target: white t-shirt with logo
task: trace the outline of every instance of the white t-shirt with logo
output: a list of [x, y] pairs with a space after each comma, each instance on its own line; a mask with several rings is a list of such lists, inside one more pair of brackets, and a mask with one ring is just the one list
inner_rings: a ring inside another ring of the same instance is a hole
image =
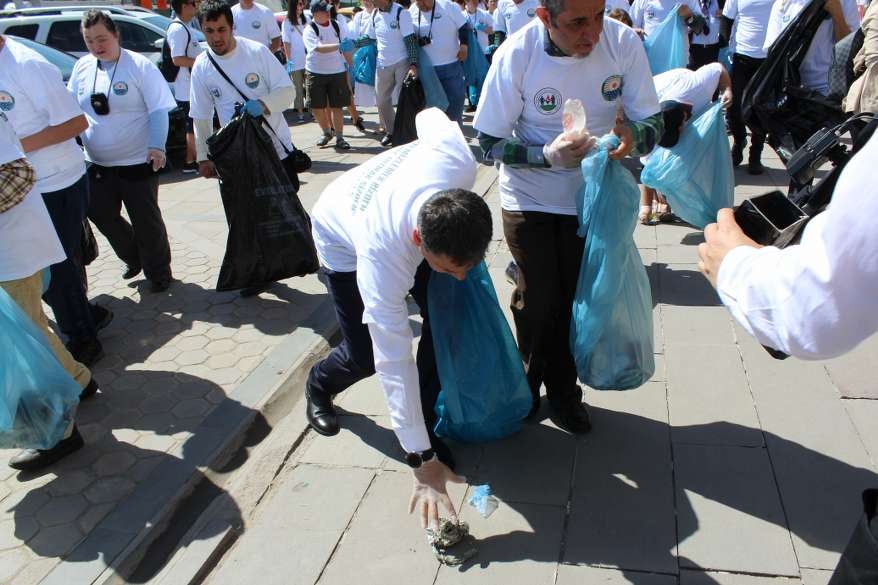
[[[186, 24], [176, 18], [169, 26], [166, 41], [169, 45], [171, 57], [183, 57], [196, 58], [203, 50], [192, 31]], [[186, 67], [180, 67], [174, 82], [174, 96], [177, 101], [189, 102], [190, 80], [190, 69]]]
[[[496, 53], [484, 84], [473, 126], [478, 130], [498, 138], [514, 137], [528, 145], [550, 144], [562, 131], [562, 105], [567, 98], [580, 98], [586, 111], [588, 132], [599, 137], [610, 132], [615, 126], [617, 100], [620, 100], [629, 119], [637, 121], [659, 113], [659, 106], [643, 43], [633, 30], [620, 22], [605, 18], [600, 40], [589, 56], [582, 58], [549, 56], [545, 51], [546, 30], [541, 21], [536, 20], [501, 45]], [[501, 208], [511, 211], [538, 211], [568, 215], [576, 215], [575, 194], [584, 186], [580, 169], [538, 168], [516, 168], [500, 165]]]
[[[0, 111], [5, 112], [17, 135], [23, 138], [34, 134], [50, 126], [56, 126], [82, 115], [82, 111], [65, 87], [59, 70], [34, 51], [10, 38], [5, 36], [5, 46], [0, 53]], [[37, 188], [41, 193], [49, 193], [66, 188], [78, 181], [85, 173], [85, 163], [82, 151], [72, 138], [61, 143], [44, 147], [30, 153], [28, 158], [36, 170], [38, 179]]]
[[723, 68], [720, 63], [710, 63], [694, 71], [685, 68], [673, 69], [655, 76], [654, 81], [657, 94], [659, 101], [673, 100], [691, 105], [693, 109], [693, 118], [703, 112], [711, 102], [716, 91]]
[[305, 69], [306, 50], [301, 30], [310, 25], [298, 26], [293, 26], [288, 19], [284, 19], [282, 26], [282, 42], [290, 45], [290, 55], [289, 59], [293, 64], [292, 69], [296, 71]]
[[[158, 111], [169, 111], [177, 106], [166, 81], [155, 65], [142, 55], [122, 48], [119, 60], [114, 64], [106, 63], [99, 68], [97, 59], [91, 54], [77, 60], [67, 87], [77, 99], [90, 124], [81, 136], [87, 160], [103, 166], [126, 166], [146, 163], [148, 154], [149, 114]], [[90, 96], [94, 92], [107, 95], [110, 112], [105, 115], [97, 115], [92, 107]]]
[[[834, 26], [831, 18], [827, 17], [820, 25], [799, 68], [802, 85], [826, 95], [829, 89], [828, 74], [832, 61], [834, 42]], [[811, 0], [775, 0], [769, 17], [766, 36], [763, 48], [767, 52], [773, 43], [804, 8], [809, 4]], [[859, 29], [859, 14], [854, 0], [841, 0], [844, 18], [851, 30]]]
[[723, 15], [735, 21], [733, 39], [736, 53], [753, 58], [761, 59], [766, 57], [766, 51], [764, 45], [768, 22], [771, 11], [773, 0], [727, 0], [723, 10]]
[[650, 36], [655, 30], [665, 19], [677, 4], [686, 4], [695, 15], [701, 15], [697, 0], [634, 0], [630, 13], [634, 27], [643, 29], [646, 36]]
[[719, 43], [720, 21], [720, 9], [717, 0], [710, 0], [708, 10], [706, 15], [702, 12], [699, 1], [694, 3], [699, 8], [693, 12], [706, 20], [709, 30], [707, 34], [692, 35], [692, 43], [702, 45], [710, 45]]
[[500, 0], [494, 13], [494, 28], [495, 32], [504, 32], [508, 37], [528, 24], [535, 16], [536, 10], [540, 5], [540, 0], [523, 0], [519, 3], [514, 2], [514, 0]]
[[[307, 52], [305, 62], [305, 67], [308, 72], [316, 74], [336, 74], [346, 71], [346, 61], [341, 51], [321, 52], [316, 50], [319, 45], [337, 44], [348, 37], [346, 27], [339, 24], [338, 32], [329, 20], [324, 27], [313, 21], [304, 29], [303, 40]], [[314, 31], [315, 26], [318, 32]]]
[[375, 9], [368, 21], [368, 37], [376, 39], [377, 57], [377, 67], [389, 67], [409, 58], [403, 38], [415, 33], [411, 16], [409, 12], [396, 3], [391, 3], [388, 13]]
[[[237, 90], [241, 90], [249, 99], [258, 99], [281, 87], [292, 87], [292, 82], [284, 67], [264, 45], [245, 38], [235, 37], [236, 47], [230, 54], [219, 56], [208, 50], [197, 58], [193, 68], [190, 107], [190, 117], [194, 120], [211, 120], [215, 109], [222, 125], [227, 124], [234, 115], [236, 104], [244, 101]], [[282, 113], [273, 110], [266, 118], [274, 132], [269, 132], [280, 160], [288, 156], [283, 146], [292, 151], [290, 132]], [[209, 60], [208, 55], [212, 56], [238, 89], [234, 88], [221, 75]]]
[[[37, 189], [33, 189], [16, 205], [0, 214], [0, 282], [15, 280], [28, 277], [48, 266], [65, 260], [66, 256], [40, 193]], [[0, 165], [19, 159], [24, 157], [18, 138], [6, 114], [0, 111]], [[0, 175], [0, 182], [6, 179]]]
[[250, 9], [245, 9], [239, 4], [234, 5], [232, 9], [234, 24], [234, 33], [236, 37], [244, 37], [260, 43], [267, 47], [271, 46], [272, 40], [281, 36], [274, 14], [264, 5], [254, 2]]
[[422, 13], [414, 2], [410, 8], [411, 17], [418, 36], [431, 38], [431, 43], [424, 48], [434, 66], [445, 65], [457, 61], [457, 56], [460, 46], [460, 42], [458, 30], [466, 24], [466, 18], [458, 5], [446, 0], [434, 0], [434, 6], [432, 10]]
[[358, 287], [364, 304], [363, 322], [369, 326], [375, 357], [375, 366], [385, 394], [393, 427], [404, 449], [409, 452], [427, 449], [430, 445], [420, 408], [418, 374], [412, 354], [413, 334], [409, 324], [406, 297], [413, 284], [416, 270], [424, 258], [411, 239], [421, 207], [436, 192], [452, 188], [471, 189], [476, 177], [477, 164], [458, 126], [437, 109], [431, 108], [418, 114], [416, 120], [419, 140], [378, 155], [332, 182], [323, 192], [311, 211], [312, 231], [321, 264], [330, 270], [344, 272], [356, 271]]
[[480, 46], [483, 52], [486, 50], [490, 43], [488, 32], [476, 30], [476, 25], [481, 23], [484, 27], [493, 28], [494, 25], [493, 18], [487, 11], [481, 8], [477, 8], [475, 13], [472, 14], [467, 11], [463, 12], [471, 28], [475, 31]]

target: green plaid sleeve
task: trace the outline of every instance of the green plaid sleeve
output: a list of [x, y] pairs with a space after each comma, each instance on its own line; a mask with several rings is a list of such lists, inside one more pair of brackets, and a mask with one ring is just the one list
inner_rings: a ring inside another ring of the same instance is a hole
[[639, 121], [629, 121], [628, 124], [632, 131], [634, 139], [634, 146], [630, 154], [632, 156], [641, 156], [647, 154], [652, 151], [663, 131], [663, 119], [660, 112], [654, 115]]
[[484, 156], [485, 162], [496, 164], [502, 164], [514, 167], [532, 167], [545, 168], [549, 166], [543, 155], [543, 145], [528, 145], [515, 138], [502, 139], [479, 132], [478, 137], [480, 146]]

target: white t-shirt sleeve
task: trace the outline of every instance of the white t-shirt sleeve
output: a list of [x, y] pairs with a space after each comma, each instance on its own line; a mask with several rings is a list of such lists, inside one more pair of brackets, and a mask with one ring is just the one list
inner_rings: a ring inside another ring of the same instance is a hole
[[641, 29], [644, 27], [644, 8], [645, 0], [634, 0], [630, 10], [630, 16], [632, 20], [633, 27]]
[[727, 0], [723, 9], [723, 16], [733, 20], [737, 18], [738, 12], [738, 0]]
[[636, 121], [642, 120], [660, 112], [658, 100], [649, 64], [642, 41], [632, 28], [622, 27], [623, 41], [625, 48], [622, 54], [626, 61], [623, 68], [625, 84], [621, 99], [626, 114], [630, 120]]
[[412, 18], [410, 12], [399, 7], [400, 12], [399, 17], [399, 29], [403, 37], [410, 35], [415, 34], [414, 26]]
[[513, 129], [524, 108], [524, 104], [522, 79], [527, 59], [525, 51], [508, 43], [503, 43], [495, 54], [482, 89], [481, 101], [491, 104], [491, 107], [478, 108], [473, 125], [479, 131], [497, 138], [512, 138]]
[[189, 37], [187, 33], [186, 27], [179, 22], [173, 21], [169, 26], [166, 41], [169, 46], [171, 57], [179, 57], [188, 56], [187, 53], [189, 41]]
[[744, 246], [733, 249], [724, 259], [719, 269], [717, 287], [720, 297], [737, 321], [762, 344], [803, 359], [823, 359], [844, 354], [878, 330], [878, 313], [875, 309], [873, 291], [878, 290], [878, 255], [872, 253], [876, 241], [873, 220], [878, 211], [878, 197], [861, 197], [872, 183], [872, 167], [878, 158], [878, 137], [873, 137], [848, 164], [838, 181], [830, 207], [810, 222], [805, 230], [800, 244], [782, 250], [772, 247], [757, 249]]
[[305, 27], [303, 36], [303, 40], [307, 51], [310, 52], [314, 50], [319, 46], [320, 42], [319, 36], [314, 32], [313, 28], [310, 24]]
[[205, 81], [206, 67], [210, 66], [205, 57], [196, 61], [192, 71], [190, 93], [190, 110], [189, 115], [194, 120], [209, 120], [213, 118], [214, 105], [212, 97], [208, 88], [204, 82]]
[[259, 54], [263, 61], [264, 65], [264, 69], [267, 73], [269, 94], [270, 93], [280, 88], [288, 87], [292, 87], [293, 83], [286, 71], [285, 67], [278, 61], [270, 51], [266, 50], [260, 50]]
[[460, 29], [462, 27], [467, 24], [468, 21], [465, 12], [461, 10], [453, 10], [459, 6], [453, 3], [449, 3], [449, 8], [448, 12], [451, 16], [451, 17], [456, 29]]
[[145, 58], [138, 61], [138, 66], [141, 70], [140, 80], [141, 84], [140, 89], [146, 106], [147, 112], [151, 114], [156, 111], [163, 110], [171, 110], [177, 106], [176, 102], [172, 94], [166, 81], [156, 66]]
[[28, 75], [32, 84], [41, 88], [43, 92], [39, 97], [40, 102], [45, 104], [45, 110], [48, 114], [49, 120], [49, 126], [56, 126], [64, 123], [83, 114], [75, 97], [65, 86], [60, 72], [57, 67], [46, 62], [31, 60], [29, 64]]
[[504, 7], [502, 2], [498, 2], [498, 5], [494, 13], [494, 21], [493, 25], [495, 32], [501, 32], [506, 33], [507, 29], [506, 22], [504, 14]]
[[272, 40], [281, 37], [281, 33], [274, 15], [267, 7], [263, 13], [263, 23], [267, 36]]

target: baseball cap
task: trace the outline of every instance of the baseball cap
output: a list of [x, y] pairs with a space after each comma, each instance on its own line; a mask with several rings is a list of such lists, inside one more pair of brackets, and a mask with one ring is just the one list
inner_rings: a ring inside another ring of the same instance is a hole
[[327, 4], [322, 0], [313, 0], [310, 5], [310, 8], [312, 15], [318, 12], [329, 12], [329, 8]]
[[661, 101], [660, 106], [663, 119], [664, 129], [663, 133], [658, 141], [658, 145], [667, 148], [675, 146], [679, 140], [680, 134], [683, 128], [684, 123], [691, 115], [693, 105], [673, 100]]

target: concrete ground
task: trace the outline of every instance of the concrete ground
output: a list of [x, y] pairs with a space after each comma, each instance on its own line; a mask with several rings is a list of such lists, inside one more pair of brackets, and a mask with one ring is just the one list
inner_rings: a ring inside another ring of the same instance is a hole
[[[101, 335], [107, 355], [95, 369], [102, 393], [82, 405], [77, 419], [88, 446], [43, 474], [30, 475], [0, 470], [0, 583], [109, 583], [129, 574], [152, 540], [195, 485], [215, 487], [236, 519], [226, 527], [196, 531], [187, 548], [222, 552], [236, 535], [238, 539], [207, 578], [208, 583], [407, 583], [657, 583], [744, 585], [769, 583], [824, 585], [856, 520], [860, 490], [876, 482], [878, 391], [868, 371], [878, 344], [874, 338], [844, 358], [827, 362], [774, 361], [733, 322], [695, 266], [699, 232], [682, 225], [638, 226], [634, 236], [653, 285], [657, 372], [641, 389], [622, 393], [585, 392], [596, 428], [578, 439], [558, 430], [547, 418], [526, 424], [518, 435], [497, 443], [456, 447], [460, 470], [474, 484], [489, 483], [503, 503], [495, 514], [483, 520], [466, 504], [466, 486], [454, 489], [454, 499], [482, 546], [474, 562], [459, 569], [440, 568], [430, 555], [423, 532], [405, 512], [411, 480], [400, 458], [376, 380], [367, 380], [346, 392], [339, 404], [345, 410], [343, 434], [329, 439], [307, 432], [299, 402], [286, 417], [266, 414], [278, 396], [300, 396], [302, 371], [326, 347], [335, 319], [317, 277], [289, 279], [254, 299], [213, 291], [228, 233], [216, 183], [176, 172], [165, 175], [160, 197], [172, 243], [176, 281], [165, 294], [150, 294], [142, 281], [121, 281], [122, 266], [101, 237], [101, 256], [89, 269], [92, 297], [115, 311], [115, 319]], [[374, 138], [351, 131], [351, 152], [312, 148], [316, 126], [292, 126], [293, 139], [315, 159], [300, 194], [306, 209], [334, 177], [382, 150]], [[768, 174], [756, 178], [738, 170], [738, 200], [787, 184], [778, 160], [770, 157]], [[501, 274], [509, 258], [497, 220], [489, 265], [504, 310], [510, 288]], [[477, 186], [499, 214], [495, 170], [481, 166]], [[209, 551], [192, 580], [176, 580], [172, 571], [131, 582], [198, 582], [217, 560]], [[267, 416], [273, 431], [257, 443], [245, 432]], [[244, 462], [232, 457], [243, 442], [249, 455]], [[367, 111], [367, 126], [375, 127], [375, 111]]]

